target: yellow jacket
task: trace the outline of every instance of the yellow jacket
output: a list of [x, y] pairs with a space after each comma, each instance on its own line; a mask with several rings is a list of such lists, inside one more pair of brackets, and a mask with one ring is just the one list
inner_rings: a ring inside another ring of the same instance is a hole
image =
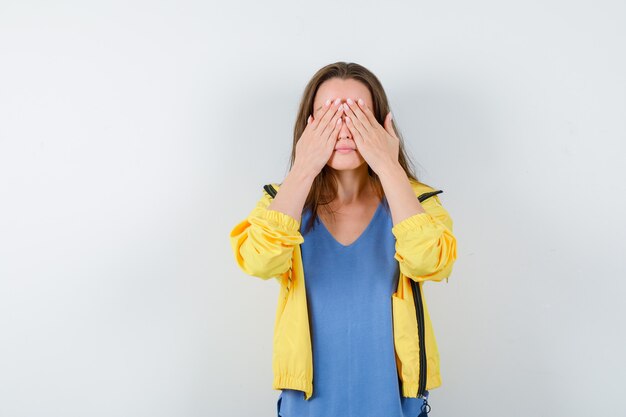
[[[452, 220], [436, 195], [441, 192], [422, 183], [410, 180], [413, 189], [426, 211], [407, 218], [391, 228], [396, 240], [396, 252], [394, 257], [399, 263], [400, 273], [397, 290], [392, 296], [393, 334], [397, 368], [403, 397], [422, 397], [424, 391], [439, 387], [441, 383], [439, 352], [422, 289], [423, 281], [440, 281], [450, 276], [456, 257], [456, 239], [452, 232]], [[313, 361], [305, 283], [300, 247], [304, 239], [300, 232], [300, 221], [280, 211], [266, 209], [281, 185], [273, 183], [273, 187], [265, 186], [261, 197], [247, 218], [236, 225], [230, 233], [230, 240], [237, 264], [247, 274], [264, 279], [276, 278], [280, 285], [274, 328], [272, 365], [274, 378], [272, 388], [278, 390], [285, 388], [304, 391], [306, 401], [313, 395]]]

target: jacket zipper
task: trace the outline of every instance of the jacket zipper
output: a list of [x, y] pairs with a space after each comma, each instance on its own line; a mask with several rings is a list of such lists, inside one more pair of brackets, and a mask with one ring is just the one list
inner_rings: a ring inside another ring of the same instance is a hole
[[425, 334], [424, 323], [424, 317], [420, 286], [415, 280], [411, 280], [411, 284], [413, 289], [413, 295], [416, 308], [416, 317], [418, 325], [419, 343], [419, 359], [420, 363], [419, 378], [417, 394], [418, 398], [422, 397], [425, 391], [426, 379], [426, 358], [424, 334]]
[[275, 189], [271, 184], [266, 184], [268, 185], [264, 185], [263, 187], [268, 194], [273, 198], [275, 197], [277, 193]]
[[443, 190], [437, 190], [435, 191], [429, 192], [421, 194], [418, 198], [418, 200], [420, 203], [430, 197], [443, 192]]
[[[416, 318], [418, 326], [419, 350], [419, 354], [420, 368], [419, 372], [417, 396], [418, 398], [423, 397], [426, 389], [427, 360], [425, 346], [425, 329], [423, 303], [422, 304], [421, 289], [419, 283], [411, 279], [410, 281], [412, 286], [414, 301], [416, 309]], [[432, 196], [444, 192], [441, 190], [434, 191], [422, 194], [417, 198], [420, 203]]]

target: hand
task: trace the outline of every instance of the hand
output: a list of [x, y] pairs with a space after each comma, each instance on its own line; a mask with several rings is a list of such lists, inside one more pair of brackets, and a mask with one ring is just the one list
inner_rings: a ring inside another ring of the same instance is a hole
[[348, 98], [347, 101], [346, 118], [346, 123], [355, 141], [357, 149], [374, 172], [379, 173], [385, 167], [398, 164], [399, 148], [399, 139], [396, 135], [391, 122], [391, 112], [388, 113], [384, 121], [384, 127], [379, 124], [375, 116], [362, 99], [358, 99], [358, 103]]
[[307, 121], [307, 125], [296, 145], [296, 154], [294, 164], [297, 165], [306, 172], [312, 173], [316, 175], [322, 170], [329, 160], [336, 145], [336, 139], [341, 128], [343, 111], [338, 107], [341, 103], [341, 99], [337, 99], [333, 102], [326, 102], [319, 111], [317, 119], [310, 115]]

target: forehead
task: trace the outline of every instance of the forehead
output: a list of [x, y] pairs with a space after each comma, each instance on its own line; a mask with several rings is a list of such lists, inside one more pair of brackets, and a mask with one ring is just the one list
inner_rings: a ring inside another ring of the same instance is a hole
[[317, 109], [328, 99], [334, 99], [338, 97], [344, 102], [349, 98], [355, 99], [362, 98], [370, 108], [372, 105], [372, 98], [368, 88], [364, 83], [353, 79], [347, 79], [343, 80], [338, 78], [332, 78], [322, 83], [319, 87], [314, 100], [314, 108]]

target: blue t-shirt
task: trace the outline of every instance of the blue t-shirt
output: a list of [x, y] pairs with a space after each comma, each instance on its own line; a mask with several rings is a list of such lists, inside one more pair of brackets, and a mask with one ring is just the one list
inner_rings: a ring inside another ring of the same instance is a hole
[[304, 271], [312, 342], [313, 366], [313, 395], [308, 401], [304, 399], [304, 391], [283, 388], [277, 402], [277, 409], [279, 417], [417, 417], [425, 399], [402, 397], [395, 359], [393, 335], [391, 294], [396, 291], [399, 275], [399, 266], [395, 257], [395, 238], [391, 231], [393, 223], [384, 198], [367, 227], [356, 241], [346, 246], [337, 241], [318, 218], [310, 231], [303, 233], [310, 216], [310, 209], [303, 213], [300, 230], [304, 238], [301, 248]]

